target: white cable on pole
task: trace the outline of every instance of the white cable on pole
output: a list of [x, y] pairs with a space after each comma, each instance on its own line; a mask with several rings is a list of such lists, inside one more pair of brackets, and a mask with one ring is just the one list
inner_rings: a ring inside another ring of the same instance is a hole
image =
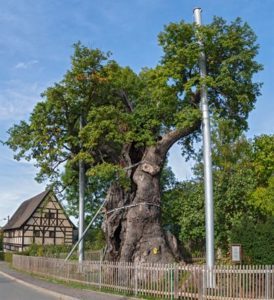
[[69, 258], [70, 258], [74, 251], [77, 247], [79, 244], [83, 239], [85, 235], [91, 226], [92, 224], [95, 220], [97, 216], [103, 208], [105, 204], [107, 201], [107, 200], [106, 198], [100, 207], [97, 211], [95, 215], [94, 215], [92, 219], [86, 228], [83, 233], [80, 237], [77, 242], [73, 247], [71, 251], [69, 253], [65, 259], [66, 262]]

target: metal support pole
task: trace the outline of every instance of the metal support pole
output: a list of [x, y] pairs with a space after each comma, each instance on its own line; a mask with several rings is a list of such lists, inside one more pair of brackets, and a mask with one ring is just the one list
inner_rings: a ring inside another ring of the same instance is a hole
[[[207, 93], [207, 88], [205, 84], [202, 84], [201, 91], [201, 102], [202, 118], [203, 140], [203, 148], [204, 170], [205, 201], [206, 230], [206, 259], [207, 267], [211, 270], [214, 266], [214, 224], [213, 201], [213, 191], [212, 168], [211, 149], [210, 126]], [[201, 78], [206, 78], [206, 59], [205, 54], [203, 48], [203, 44], [200, 39], [199, 43], [201, 47], [201, 51], [199, 60], [200, 74]], [[194, 12], [194, 16], [195, 22], [198, 26], [202, 25], [201, 14], [201, 8], [195, 8], [193, 12]], [[213, 282], [211, 282], [209, 287], [213, 287]]]
[[[83, 160], [80, 160], [79, 163], [79, 227], [78, 232], [79, 238], [83, 236], [84, 228], [84, 203], [85, 183], [85, 171], [84, 164]], [[82, 262], [84, 259], [84, 240], [82, 239], [79, 243], [79, 249], [78, 247], [79, 257], [79, 262]], [[80, 130], [82, 129], [83, 125], [83, 119], [81, 115], [80, 117]]]
[[100, 213], [107, 201], [107, 199], [105, 199], [100, 207], [97, 211], [88, 225], [81, 236], [79, 236], [79, 238], [77, 242], [73, 247], [65, 259], [65, 261], [69, 261], [68, 260], [71, 256], [77, 247], [81, 242], [91, 226], [97, 217], [99, 213]]

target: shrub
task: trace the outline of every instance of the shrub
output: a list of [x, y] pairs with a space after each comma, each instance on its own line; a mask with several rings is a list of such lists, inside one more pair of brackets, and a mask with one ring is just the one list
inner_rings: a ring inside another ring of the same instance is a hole
[[265, 265], [263, 264], [272, 265], [274, 262], [274, 216], [269, 216], [266, 220], [254, 222], [253, 220], [247, 218], [243, 218], [236, 223], [232, 231], [231, 238], [231, 243], [239, 243], [242, 245], [243, 253], [243, 263], [249, 263], [258, 264]]
[[71, 248], [71, 246], [65, 245], [43, 245], [31, 244], [25, 252], [24, 250], [24, 255], [35, 256], [58, 257], [56, 258], [60, 257], [60, 254], [65, 254], [69, 252]]
[[103, 232], [101, 228], [91, 228], [88, 235], [85, 240], [85, 248], [91, 250], [100, 250], [105, 247], [106, 242], [105, 241], [105, 237]]
[[7, 263], [12, 263], [12, 259], [13, 253], [9, 252], [5, 252], [7, 253], [4, 253], [4, 261], [9, 262]]

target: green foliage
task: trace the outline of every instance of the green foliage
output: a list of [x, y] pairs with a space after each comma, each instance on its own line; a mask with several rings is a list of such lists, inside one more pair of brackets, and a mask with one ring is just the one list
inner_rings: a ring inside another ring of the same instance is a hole
[[98, 228], [94, 227], [90, 229], [87, 235], [87, 237], [85, 243], [85, 248], [89, 250], [100, 250], [104, 248], [106, 244], [105, 243], [105, 237], [103, 232], [101, 228]]
[[160, 180], [160, 185], [162, 192], [172, 189], [176, 184], [176, 180], [175, 175], [172, 170], [167, 164], [167, 160], [164, 166], [161, 171]]
[[255, 138], [252, 149], [252, 156], [254, 171], [256, 178], [258, 183], [256, 188], [251, 195], [249, 200], [250, 204], [267, 214], [274, 215], [274, 135], [262, 135]]
[[274, 136], [273, 134], [271, 135], [263, 135], [255, 137], [252, 149], [252, 158], [254, 162], [255, 172], [258, 179], [258, 182], [260, 186], [267, 186], [269, 183], [269, 178], [274, 175]]
[[216, 232], [216, 242], [219, 247], [224, 250], [228, 248], [228, 239], [231, 233], [235, 220], [243, 216], [249, 216], [256, 217], [256, 212], [247, 200], [250, 194], [256, 186], [256, 179], [253, 172], [251, 157], [251, 145], [244, 136], [236, 137], [241, 132], [231, 132], [230, 127], [230, 122], [223, 121], [218, 124], [218, 128], [213, 135], [213, 148], [212, 155], [214, 170], [213, 178], [214, 182], [215, 221], [217, 225], [215, 230]]
[[261, 210], [265, 213], [274, 216], [274, 176], [271, 176], [268, 181], [268, 186], [266, 187], [257, 187], [255, 191], [251, 194], [250, 201], [250, 203]]
[[5, 252], [4, 255], [4, 261], [9, 262], [7, 263], [12, 263], [12, 259], [13, 253], [9, 252]]
[[192, 251], [199, 250], [203, 253], [205, 238], [205, 230], [204, 226], [205, 222], [204, 215], [204, 209], [203, 188], [202, 183], [198, 183], [194, 181], [190, 181], [179, 183], [172, 189], [163, 193], [163, 223], [165, 227], [178, 237], [181, 242], [189, 249]]
[[70, 251], [71, 247], [72, 246], [62, 245], [43, 245], [31, 244], [25, 252], [24, 250], [24, 255], [33, 256], [38, 256], [55, 257], [59, 257], [59, 254], [62, 253], [67, 253]]
[[211, 109], [217, 113], [219, 117], [236, 121], [234, 128], [247, 129], [246, 119], [250, 110], [254, 107], [255, 100], [259, 93], [260, 84], [254, 84], [251, 80], [252, 76], [263, 67], [254, 60], [258, 50], [258, 46], [255, 42], [257, 37], [249, 26], [238, 18], [229, 25], [223, 19], [215, 17], [211, 24], [198, 28], [194, 25], [183, 23], [172, 23], [166, 27], [164, 32], [160, 34], [159, 41], [164, 50], [163, 61], [169, 75], [173, 80], [173, 87], [178, 93], [182, 92], [182, 86], [186, 88], [186, 97], [189, 102], [193, 101], [193, 89], [199, 88], [202, 83], [199, 74], [199, 68], [197, 68], [197, 63], [200, 51], [197, 41], [198, 36], [203, 40], [204, 48], [207, 58], [207, 76], [206, 81], [209, 88], [208, 96]]
[[258, 214], [248, 202], [249, 194], [256, 185], [253, 174], [251, 169], [245, 168], [239, 164], [234, 166], [234, 168], [229, 172], [221, 172], [215, 173], [214, 180], [214, 198], [215, 206], [216, 236], [216, 242], [219, 247], [225, 250], [228, 246], [228, 239], [231, 233], [235, 220], [243, 216], [247, 217], [250, 216], [254, 218]]
[[4, 259], [4, 252], [2, 251], [0, 251], [0, 261], [3, 261]]
[[[215, 18], [211, 24], [200, 27], [182, 22], [169, 24], [159, 36], [159, 43], [163, 50], [163, 58], [154, 68], [144, 68], [138, 75], [128, 67], [122, 67], [116, 62], [110, 59], [110, 53], [104, 53], [98, 49], [91, 49], [78, 43], [74, 45], [74, 52], [71, 58], [71, 68], [67, 71], [62, 80], [45, 90], [42, 101], [37, 103], [28, 121], [22, 121], [8, 130], [9, 138], [6, 143], [15, 153], [15, 159], [34, 160], [39, 170], [36, 180], [40, 181], [50, 179], [56, 188], [62, 186], [69, 204], [70, 211], [77, 216], [78, 161], [83, 160], [85, 165], [87, 190], [85, 200], [90, 214], [97, 207], [111, 181], [120, 181], [126, 188], [133, 184], [124, 169], [130, 163], [124, 158], [125, 150], [130, 144], [138, 153], [145, 153], [146, 148], [156, 143], [173, 130], [179, 132], [185, 130], [189, 133], [183, 138], [179, 135], [172, 143], [180, 140], [184, 154], [193, 153], [193, 142], [200, 137], [200, 127], [201, 115], [199, 107], [201, 85], [207, 83], [209, 101], [215, 120], [221, 119], [227, 121], [232, 132], [238, 132], [247, 128], [247, 118], [259, 94], [260, 84], [253, 81], [253, 76], [263, 68], [255, 60], [258, 49], [255, 34], [247, 24], [238, 19], [229, 24], [220, 18]], [[194, 206], [188, 200], [185, 209], [190, 209], [194, 224], [202, 222], [201, 215], [195, 220], [193, 207], [202, 207], [201, 201], [196, 202], [192, 193], [198, 194], [201, 188], [193, 183], [188, 185], [182, 199], [193, 199]], [[178, 213], [174, 213], [174, 218], [178, 219], [183, 229], [181, 237], [188, 233], [199, 245], [203, 232], [195, 228]], [[208, 74], [205, 79], [200, 79], [198, 62], [200, 51], [199, 38], [203, 40], [204, 48], [207, 56]], [[139, 155], [133, 159], [138, 162], [142, 159]], [[80, 118], [84, 123], [80, 127]], [[172, 198], [166, 201], [172, 203]]]
[[[85, 200], [85, 208], [88, 214], [94, 215], [100, 206], [102, 201], [105, 197], [105, 188], [108, 184], [106, 182], [97, 176], [90, 176], [86, 177]], [[66, 187], [66, 199], [67, 201], [66, 210], [68, 214], [77, 217], [79, 216], [78, 208], [79, 200], [79, 193], [78, 184], [72, 184], [77, 181], [78, 175], [78, 170], [74, 170], [74, 169], [67, 165], [64, 172], [62, 176], [62, 181]], [[97, 219], [96, 225], [100, 226], [101, 222], [101, 219]]]
[[[244, 136], [236, 137], [241, 132], [230, 131], [229, 122], [223, 121], [216, 126], [213, 135], [213, 148], [212, 152], [213, 168], [215, 239], [216, 247], [227, 253], [230, 243], [243, 242], [247, 248], [245, 259], [258, 262], [261, 249], [267, 253], [272, 251], [272, 244], [265, 241], [268, 232], [274, 229], [271, 217], [273, 218], [274, 196], [273, 186], [274, 182], [273, 177], [273, 149], [274, 142], [273, 135], [263, 135], [248, 141]], [[164, 192], [163, 199], [163, 218], [165, 226], [171, 230], [185, 245], [189, 249], [193, 252], [198, 249], [203, 250], [205, 243], [205, 236], [203, 170], [200, 155], [195, 168], [196, 179], [178, 184], [170, 190]], [[250, 245], [246, 246], [245, 237], [245, 226], [249, 226], [250, 230], [246, 237], [251, 243], [254, 239], [252, 231], [259, 235], [253, 249], [249, 251]]]
[[[74, 46], [75, 54], [72, 58], [72, 68], [65, 75], [62, 81], [47, 89], [43, 94], [44, 101], [38, 103], [31, 114], [29, 123], [21, 121], [20, 125], [16, 125], [8, 131], [11, 137], [7, 143], [14, 151], [18, 151], [16, 157], [18, 159], [24, 158], [28, 160], [34, 159], [40, 169], [36, 180], [42, 180], [49, 177], [55, 180], [60, 173], [60, 167], [64, 162], [72, 160], [80, 152], [79, 125], [79, 117], [81, 113], [85, 120], [92, 102], [98, 102], [102, 91], [98, 87], [104, 85], [99, 75], [107, 56], [97, 49], [92, 50], [82, 46], [79, 43]], [[85, 110], [80, 108], [85, 106]]]
[[[195, 25], [182, 22], [169, 24], [159, 36], [159, 42], [165, 52], [161, 61], [154, 69], [144, 69], [138, 76], [128, 67], [121, 67], [100, 50], [87, 48], [78, 43], [74, 45], [74, 53], [71, 59], [71, 68], [60, 82], [49, 88], [43, 93], [44, 101], [37, 104], [28, 122], [23, 121], [9, 130], [10, 137], [7, 143], [17, 154], [17, 158], [35, 159], [40, 170], [39, 179], [58, 173], [58, 164], [73, 159], [82, 151], [84, 159], [92, 163], [110, 162], [116, 164], [120, 149], [125, 143], [132, 142], [143, 144], [153, 144], [160, 133], [178, 127], [188, 127], [201, 115], [198, 106], [199, 100], [200, 79], [198, 67], [199, 47], [197, 40], [198, 34], [202, 37], [208, 60], [208, 85], [211, 81], [209, 97], [212, 109], [223, 118], [233, 119], [236, 127], [246, 128], [246, 119], [259, 93], [259, 85], [252, 82], [252, 76], [262, 68], [254, 59], [257, 53], [256, 37], [250, 27], [238, 19], [230, 24], [219, 18], [215, 18], [211, 24], [198, 29]], [[83, 131], [79, 132], [79, 118], [81, 114], [85, 124]], [[84, 152], [79, 149], [81, 141], [84, 145]], [[107, 151], [101, 147], [109, 147], [112, 155]], [[194, 138], [198, 132], [192, 132]]]
[[231, 243], [241, 243], [243, 250], [243, 257], [244, 263], [251, 264], [269, 265], [273, 265], [274, 261], [274, 216], [268, 218], [265, 220], [261, 220], [257, 221], [249, 218], [242, 218], [235, 223], [232, 231], [231, 238]]
[[[219, 120], [212, 137], [213, 137], [213, 145], [212, 156], [214, 172], [214, 192], [216, 231], [216, 237], [217, 245], [224, 249], [228, 246], [228, 240], [235, 222], [244, 216], [254, 219], [259, 219], [266, 215], [272, 214], [274, 199], [271, 187], [274, 161], [273, 157], [274, 143], [273, 136], [262, 135], [249, 141], [241, 135], [241, 131], [231, 131], [231, 121]], [[196, 164], [196, 174], [202, 181], [202, 164]]]
[[101, 163], [88, 171], [86, 175], [93, 177], [98, 176], [101, 180], [106, 182], [110, 182], [114, 179], [116, 179], [120, 181], [121, 185], [125, 187], [129, 186], [128, 178], [127, 178], [125, 170], [119, 166], [108, 163]]

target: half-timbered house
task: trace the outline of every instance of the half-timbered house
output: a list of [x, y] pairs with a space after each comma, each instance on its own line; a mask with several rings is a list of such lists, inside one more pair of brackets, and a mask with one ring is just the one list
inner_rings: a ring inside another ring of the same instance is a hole
[[23, 202], [10, 219], [3, 229], [4, 230], [3, 247], [5, 252], [14, 251], [22, 251], [32, 244], [47, 245], [59, 245], [61, 244], [72, 245], [73, 241], [73, 236], [76, 229], [74, 225], [69, 218], [54, 193], [50, 190], [46, 190], [30, 199]]

